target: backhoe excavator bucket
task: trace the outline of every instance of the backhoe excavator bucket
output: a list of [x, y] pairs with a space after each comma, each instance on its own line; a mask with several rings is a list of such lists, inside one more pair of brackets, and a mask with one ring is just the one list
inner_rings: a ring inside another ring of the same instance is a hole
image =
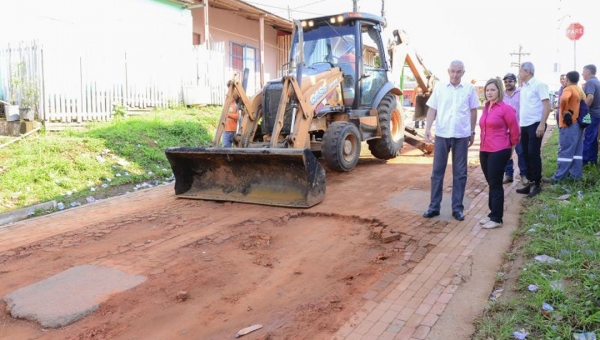
[[[419, 133], [412, 127], [405, 126], [404, 142], [413, 146], [420, 150], [426, 154], [432, 154], [434, 151], [434, 144], [425, 142], [425, 136]], [[421, 139], [414, 138], [413, 136], [419, 137]]]
[[326, 180], [325, 171], [309, 149], [230, 148], [197, 148], [182, 147], [178, 148], [168, 148], [165, 152], [175, 176], [175, 194], [179, 197], [196, 199], [241, 202], [268, 205], [305, 208], [313, 206], [321, 202], [325, 198]]

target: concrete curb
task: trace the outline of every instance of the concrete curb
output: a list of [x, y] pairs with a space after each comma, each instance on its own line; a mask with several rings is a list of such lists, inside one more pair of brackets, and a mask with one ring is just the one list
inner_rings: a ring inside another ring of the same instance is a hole
[[0, 229], [8, 226], [8, 224], [23, 220], [28, 218], [32, 215], [41, 210], [44, 211], [56, 209], [57, 205], [56, 201], [49, 201], [20, 209], [2, 214], [0, 214]]
[[[43, 203], [42, 203], [1, 214], [0, 215], [0, 229], [8, 227], [10, 224], [29, 218], [37, 211], [43, 211], [56, 210], [59, 203], [55, 200]], [[171, 185], [175, 182], [162, 182], [162, 184], [154, 185], [147, 187], [142, 186], [134, 191], [129, 191], [129, 190], [112, 195], [96, 199], [92, 202], [88, 202], [79, 200], [80, 204], [74, 206], [70, 205], [65, 205], [64, 208], [57, 211], [53, 211], [52, 213], [58, 213], [77, 208], [110, 198], [150, 189], [165, 185]], [[132, 188], [136, 186], [131, 184]], [[48, 215], [47, 213], [42, 215]]]

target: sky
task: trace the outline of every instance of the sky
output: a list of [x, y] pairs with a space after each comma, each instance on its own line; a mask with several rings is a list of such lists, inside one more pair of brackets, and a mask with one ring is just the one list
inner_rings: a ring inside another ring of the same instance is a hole
[[[95, 45], [105, 45], [116, 46], [135, 43], [154, 43], [159, 39], [162, 45], [171, 43], [174, 35], [191, 30], [191, 13], [182, 14], [180, 4], [166, 7], [157, 1], [141, 0], [38, 0], [16, 1], [0, 0], [0, 12], [6, 15], [0, 19], [0, 46], [8, 42], [30, 41], [34, 39], [44, 42], [50, 41], [54, 44], [60, 43], [71, 46], [80, 45], [82, 40], [91, 42]], [[177, 23], [190, 21], [190, 27], [178, 28]], [[190, 42], [191, 32], [188, 36], [181, 35], [179, 42], [183, 40]], [[131, 37], [146, 36], [147, 40], [135, 40]], [[135, 16], [129, 14], [138, 11], [143, 11], [143, 15]], [[161, 20], [163, 25], [150, 25], [157, 20]], [[164, 25], [165, 21], [172, 25]]]
[[[517, 54], [522, 47], [521, 62], [532, 61], [536, 69], [536, 77], [548, 84], [551, 89], [559, 86], [558, 80], [561, 73], [576, 70], [581, 73], [583, 65], [594, 64], [600, 68], [600, 23], [597, 12], [597, 0], [505, 0], [501, 1], [481, 0], [420, 0], [416, 1], [386, 0], [385, 11], [388, 24], [386, 32], [390, 34], [395, 29], [402, 29], [407, 32], [410, 42], [422, 58], [426, 67], [442, 80], [448, 80], [447, 68], [452, 60], [461, 60], [465, 65], [465, 79], [483, 81], [510, 72], [517, 73], [517, 67], [511, 65], [519, 62]], [[295, 20], [353, 10], [353, 0], [247, 0], [253, 5], [285, 18], [291, 13]], [[381, 15], [381, 0], [358, 0], [359, 11]], [[575, 21], [584, 25], [584, 35], [575, 43], [566, 37], [566, 28]], [[560, 65], [557, 73], [555, 64]]]

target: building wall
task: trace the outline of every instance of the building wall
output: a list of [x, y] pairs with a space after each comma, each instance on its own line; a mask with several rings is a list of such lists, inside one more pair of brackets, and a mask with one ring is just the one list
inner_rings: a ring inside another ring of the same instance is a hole
[[[209, 8], [209, 42], [225, 42], [225, 53], [230, 59], [227, 64], [229, 69], [224, 71], [229, 73], [228, 78], [232, 77], [230, 43], [233, 42], [250, 46], [256, 48], [257, 52], [257, 61], [260, 56], [259, 43], [260, 33], [259, 22], [248, 20], [229, 11], [222, 10], [213, 8]], [[265, 82], [277, 77], [277, 30], [265, 24], [265, 53], [264, 57], [265, 77]], [[193, 21], [193, 32], [202, 36], [200, 41], [204, 41], [204, 8], [192, 9]], [[257, 72], [259, 72], [259, 67], [257, 64]]]

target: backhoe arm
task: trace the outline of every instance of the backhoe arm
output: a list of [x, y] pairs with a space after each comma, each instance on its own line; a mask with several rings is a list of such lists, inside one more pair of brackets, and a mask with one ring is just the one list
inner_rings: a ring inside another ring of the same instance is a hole
[[392, 57], [392, 77], [395, 81], [400, 79], [405, 62], [407, 63], [424, 95], [427, 97], [431, 94], [434, 86], [434, 78], [424, 65], [422, 58], [418, 55], [411, 45], [408, 43], [406, 34], [402, 31], [396, 30], [394, 32], [394, 43], [390, 46], [390, 50]]
[[256, 114], [256, 109], [250, 101], [239, 81], [235, 77], [227, 83], [228, 90], [223, 107], [223, 110], [217, 128], [213, 142], [213, 146], [215, 147], [220, 145], [222, 136], [224, 132], [228, 116], [228, 111], [231, 104], [234, 103], [241, 104], [241, 108], [242, 114], [239, 118], [241, 121], [239, 133], [243, 135], [247, 126], [251, 125], [247, 121], [253, 122], [257, 119]]

